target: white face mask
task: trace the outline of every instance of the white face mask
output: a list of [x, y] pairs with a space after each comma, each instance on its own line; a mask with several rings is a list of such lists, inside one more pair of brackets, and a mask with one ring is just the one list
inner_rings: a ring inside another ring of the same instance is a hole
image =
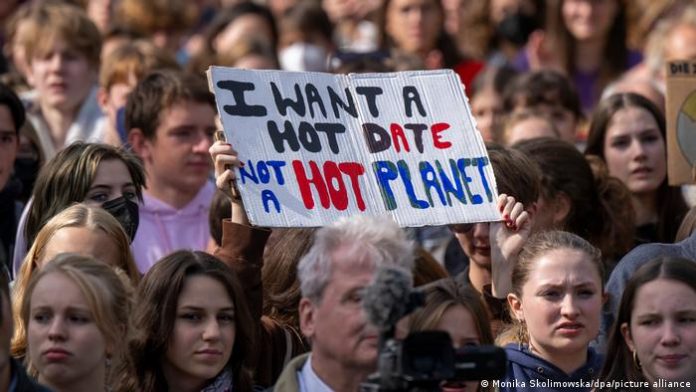
[[298, 71], [325, 72], [327, 69], [327, 52], [323, 47], [303, 42], [297, 42], [279, 51], [279, 61], [282, 69], [289, 71]]

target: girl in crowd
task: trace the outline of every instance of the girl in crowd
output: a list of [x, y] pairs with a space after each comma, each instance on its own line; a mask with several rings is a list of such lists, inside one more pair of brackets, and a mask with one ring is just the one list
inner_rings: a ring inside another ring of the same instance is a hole
[[632, 204], [635, 211], [635, 244], [650, 242], [659, 242], [670, 243], [674, 241], [677, 229], [688, 208], [679, 187], [669, 187], [667, 179], [667, 167], [665, 122], [663, 114], [647, 99], [631, 92], [612, 96], [601, 102], [591, 121], [585, 154], [598, 156], [605, 162], [610, 175], [622, 181], [631, 192]]
[[22, 265], [21, 270], [13, 288], [13, 300], [15, 324], [12, 345], [12, 353], [16, 356], [24, 355], [26, 348], [25, 332], [26, 324], [20, 316], [20, 307], [24, 300], [32, 277], [47, 265], [52, 260], [61, 253], [73, 253], [92, 258], [123, 271], [134, 286], [138, 283], [140, 276], [129, 248], [128, 238], [118, 221], [103, 209], [82, 204], [76, 204], [64, 210], [50, 220], [38, 234]]
[[630, 194], [622, 183], [601, 170], [593, 171], [588, 161], [573, 145], [555, 138], [535, 138], [518, 142], [513, 148], [521, 151], [538, 164], [542, 172], [541, 187], [534, 222], [536, 230], [552, 229], [568, 231], [580, 236], [601, 250], [603, 259], [607, 265], [611, 265], [632, 248], [634, 228]]
[[[647, 382], [650, 386], [641, 390], [651, 390], [688, 389], [687, 381], [692, 389], [696, 382], [696, 264], [691, 260], [675, 257], [660, 257], [639, 268], [629, 281], [623, 293], [616, 321], [610, 334], [606, 357], [613, 359], [605, 364], [600, 376], [600, 381], [624, 381]], [[611, 391], [625, 390], [627, 387], [618, 386], [602, 388]]]
[[381, 36], [381, 49], [411, 55], [421, 60], [426, 69], [452, 68], [459, 75], [465, 86], [470, 86], [478, 73], [484, 67], [482, 62], [465, 59], [459, 52], [455, 43], [447, 33], [444, 26], [444, 12], [442, 0], [387, 0], [382, 3], [380, 25], [382, 29]]
[[590, 113], [598, 101], [601, 93], [608, 83], [617, 78], [625, 71], [641, 61], [640, 53], [632, 51], [627, 47], [627, 37], [626, 6], [623, 0], [590, 1], [584, 0], [554, 0], [548, 2], [546, 29], [545, 35], [539, 32], [531, 36], [525, 55], [517, 59], [517, 64], [521, 70], [551, 67], [562, 71], [571, 77], [578, 91], [584, 113]]
[[[420, 308], [409, 317], [409, 333], [428, 330], [441, 330], [449, 333], [456, 349], [472, 346], [487, 345], [493, 344], [493, 337], [489, 321], [488, 311], [479, 294], [471, 286], [462, 284], [451, 278], [447, 278], [425, 286], [426, 299], [424, 306]], [[479, 381], [470, 381], [466, 382], [447, 382], [442, 386], [444, 391], [455, 392], [462, 390], [473, 391], [479, 389]]]
[[130, 344], [130, 359], [137, 376], [124, 380], [126, 390], [150, 392], [176, 389], [190, 391], [225, 391], [248, 392], [253, 389], [247, 363], [252, 363], [252, 348], [254, 328], [241, 285], [235, 274], [219, 260], [203, 252], [177, 251], [158, 261], [143, 278], [137, 293], [138, 302], [133, 315], [135, 334]]
[[13, 264], [15, 277], [19, 270], [23, 259], [42, 227], [54, 216], [72, 204], [81, 202], [93, 206], [100, 206], [116, 217], [129, 237], [129, 243], [134, 238], [138, 224], [138, 202], [142, 197], [142, 190], [145, 185], [145, 177], [144, 170], [138, 159], [132, 154], [108, 145], [77, 142], [67, 147], [61, 151], [43, 167], [37, 179], [30, 203], [26, 207], [19, 224]]
[[[530, 212], [534, 212], [539, 193], [541, 173], [537, 165], [521, 152], [495, 144], [489, 143], [487, 147], [490, 160], [501, 199], [504, 194], [514, 195], [515, 199], [526, 207]], [[479, 223], [450, 225], [456, 241], [468, 259], [468, 266], [465, 272], [465, 278], [479, 293], [484, 294], [486, 286], [491, 284], [491, 243], [493, 239], [490, 222], [483, 222]], [[455, 264], [452, 260], [445, 258], [446, 265]], [[495, 319], [502, 317], [494, 311], [493, 315]], [[502, 209], [505, 205], [504, 201], [498, 206]], [[461, 263], [461, 258], [455, 261]]]
[[69, 254], [59, 256], [33, 277], [27, 289], [28, 294], [21, 303], [21, 317], [27, 327], [26, 338], [28, 345], [25, 359], [29, 372], [37, 376], [39, 382], [57, 392], [106, 391], [112, 390], [112, 384], [116, 377], [116, 369], [124, 373], [125, 347], [122, 343], [128, 334], [132, 292], [127, 281], [107, 265], [92, 258]]
[[[517, 343], [508, 344], [505, 348], [508, 358], [507, 374], [501, 381], [501, 391], [527, 390], [532, 384], [532, 380], [551, 383], [560, 382], [589, 381], [599, 373], [603, 358], [588, 345], [599, 333], [601, 308], [604, 300], [603, 289], [604, 268], [599, 250], [578, 236], [567, 232], [557, 231], [546, 231], [536, 234], [527, 240], [516, 261], [506, 260], [512, 271], [509, 288], [501, 287], [493, 292], [508, 293], [507, 298], [515, 324]], [[558, 390], [557, 386], [547, 385], [548, 390]], [[493, 276], [496, 283], [500, 276]], [[495, 268], [494, 275], [499, 275]]]

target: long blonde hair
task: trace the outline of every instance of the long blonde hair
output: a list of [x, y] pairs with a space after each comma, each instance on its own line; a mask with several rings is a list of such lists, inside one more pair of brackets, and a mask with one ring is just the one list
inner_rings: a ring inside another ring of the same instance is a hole
[[[61, 254], [34, 275], [27, 286], [27, 294], [19, 305], [19, 315], [24, 324], [28, 326], [30, 322], [31, 300], [31, 294], [41, 279], [47, 275], [59, 273], [71, 280], [79, 289], [84, 297], [96, 325], [107, 344], [107, 351], [112, 351], [104, 354], [111, 360], [111, 368], [117, 368], [122, 372], [127, 354], [127, 345], [121, 343], [126, 341], [131, 329], [129, 319], [133, 303], [133, 288], [129, 280], [120, 269], [112, 267], [93, 258], [74, 254]], [[30, 373], [36, 375], [38, 372], [29, 353], [31, 350], [26, 350], [25, 362]], [[107, 368], [107, 386], [111, 383], [113, 376]], [[27, 331], [23, 331], [25, 342], [27, 339]]]
[[130, 250], [128, 239], [123, 229], [118, 221], [106, 211], [98, 207], [92, 207], [82, 204], [76, 204], [64, 210], [50, 220], [39, 232], [23, 262], [18, 276], [13, 288], [12, 298], [14, 323], [14, 333], [12, 341], [11, 350], [13, 356], [19, 356], [24, 355], [26, 347], [26, 325], [19, 315], [21, 303], [24, 301], [29, 283], [38, 268], [38, 263], [43, 257], [46, 246], [54, 235], [61, 229], [68, 227], [78, 227], [104, 231], [112, 239], [119, 252], [118, 263], [117, 267], [123, 270], [133, 285], [137, 285], [140, 279], [140, 275]]

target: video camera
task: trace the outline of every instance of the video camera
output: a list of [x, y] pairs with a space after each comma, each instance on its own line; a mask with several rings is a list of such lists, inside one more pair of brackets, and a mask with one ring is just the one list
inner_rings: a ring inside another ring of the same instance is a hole
[[504, 350], [494, 346], [483, 346], [454, 349], [452, 341], [448, 333], [443, 331], [422, 331], [409, 334], [405, 339], [399, 340], [394, 337], [395, 325], [401, 318], [409, 314], [424, 303], [424, 293], [412, 289], [410, 274], [398, 268], [388, 267], [379, 270], [374, 282], [366, 289], [363, 302], [368, 320], [380, 329], [380, 335], [378, 361], [378, 370], [361, 385], [361, 391], [369, 392], [396, 391], [439, 391], [443, 381], [454, 382], [475, 380], [498, 379], [505, 375], [507, 360]]

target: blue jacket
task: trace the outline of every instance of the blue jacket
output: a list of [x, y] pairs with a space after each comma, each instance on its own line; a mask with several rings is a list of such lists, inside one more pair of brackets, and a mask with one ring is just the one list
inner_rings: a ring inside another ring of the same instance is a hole
[[[569, 375], [551, 363], [530, 352], [527, 346], [520, 347], [516, 344], [510, 344], [505, 347], [508, 360], [507, 373], [505, 377], [500, 380], [499, 392], [526, 391], [589, 391], [593, 388], [589, 385], [593, 379], [597, 378], [603, 364], [603, 357], [592, 349], [588, 347], [588, 359], [586, 364], [576, 371]], [[581, 384], [583, 382], [587, 385]]]

